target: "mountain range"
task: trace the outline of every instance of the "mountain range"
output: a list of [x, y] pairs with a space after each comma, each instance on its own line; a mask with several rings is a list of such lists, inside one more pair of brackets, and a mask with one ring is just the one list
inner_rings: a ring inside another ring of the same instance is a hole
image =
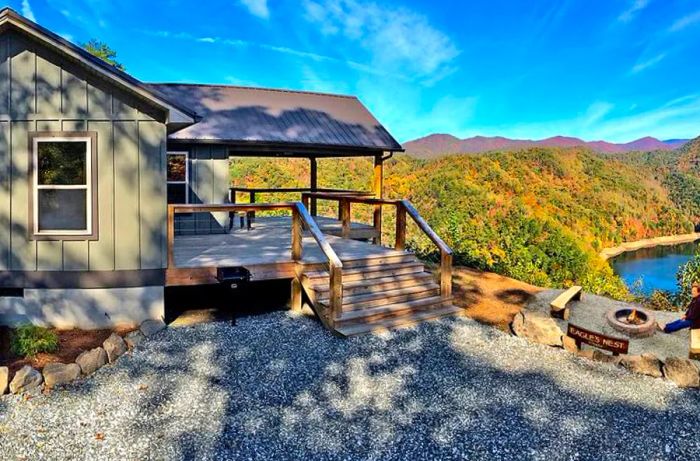
[[611, 154], [638, 151], [672, 150], [682, 146], [689, 140], [683, 139], [661, 140], [652, 137], [644, 137], [628, 143], [613, 143], [605, 141], [592, 141], [588, 142], [574, 137], [557, 136], [539, 140], [527, 140], [511, 139], [503, 137], [491, 137], [477, 136], [463, 139], [447, 134], [432, 134], [427, 136], [404, 143], [403, 145], [409, 155], [419, 158], [434, 158], [445, 154], [462, 153], [478, 153], [502, 150], [514, 150], [538, 146], [547, 147], [587, 147], [596, 152]]

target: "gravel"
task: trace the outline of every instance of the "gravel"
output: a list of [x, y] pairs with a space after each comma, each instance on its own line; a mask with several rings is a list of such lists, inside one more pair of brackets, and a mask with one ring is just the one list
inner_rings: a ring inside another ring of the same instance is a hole
[[[630, 339], [629, 354], [652, 353], [663, 361], [668, 357], [682, 357], [687, 358], [689, 345], [689, 330], [682, 330], [669, 335], [657, 331], [653, 336], [645, 338], [630, 338], [611, 327], [604, 317], [610, 309], [621, 309], [641, 306], [610, 299], [605, 297], [584, 293], [581, 301], [570, 301], [570, 315], [569, 322], [581, 327], [615, 337]], [[527, 309], [549, 313], [550, 309], [549, 303], [565, 290], [547, 290], [538, 293], [528, 302]], [[668, 312], [645, 309], [653, 314], [660, 323], [667, 323], [677, 319], [683, 314], [679, 312]], [[566, 332], [567, 321], [556, 319], [562, 331]]]
[[395, 332], [346, 340], [333, 337], [314, 320], [283, 312], [240, 318], [236, 327], [219, 322], [165, 330], [135, 350], [75, 385], [27, 400], [8, 395], [0, 399], [0, 459], [239, 459], [272, 460], [276, 459], [401, 460], [444, 459], [697, 459], [700, 455], [700, 440], [697, 436], [700, 392], [679, 389], [665, 381], [634, 375], [618, 368], [581, 359], [557, 349], [531, 344], [465, 318], [448, 319]]

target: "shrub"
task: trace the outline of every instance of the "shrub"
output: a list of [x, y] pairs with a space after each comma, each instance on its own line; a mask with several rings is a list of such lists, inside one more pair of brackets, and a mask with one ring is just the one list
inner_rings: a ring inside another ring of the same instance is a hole
[[14, 330], [12, 337], [11, 346], [12, 352], [19, 356], [28, 357], [32, 357], [41, 352], [54, 352], [58, 349], [59, 343], [58, 337], [56, 333], [45, 328], [32, 325], [23, 325]]
[[674, 295], [668, 292], [660, 290], [654, 290], [650, 295], [642, 299], [642, 303], [644, 307], [651, 309], [663, 311], [677, 311], [679, 310], [674, 303]]
[[676, 274], [677, 286], [678, 287], [676, 304], [684, 306], [690, 302], [691, 298], [691, 285], [695, 282], [700, 282], [700, 253], [696, 253], [694, 257], [682, 266], [680, 266]]

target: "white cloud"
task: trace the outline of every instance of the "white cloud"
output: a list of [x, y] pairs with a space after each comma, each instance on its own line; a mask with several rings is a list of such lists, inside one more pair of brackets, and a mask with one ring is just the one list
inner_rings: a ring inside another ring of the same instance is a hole
[[632, 67], [631, 73], [636, 74], [656, 65], [664, 59], [667, 53], [661, 53], [644, 61], [639, 62]]
[[379, 68], [407, 71], [425, 80], [434, 80], [436, 76], [448, 74], [454, 59], [460, 52], [447, 35], [432, 26], [425, 16], [404, 8], [394, 9], [375, 3], [356, 0], [305, 0], [306, 19], [318, 25], [324, 35], [341, 35], [354, 44], [358, 44], [369, 53], [371, 64]]
[[28, 19], [32, 21], [37, 22], [30, 4], [28, 0], [22, 0], [21, 7], [22, 15]]
[[263, 19], [268, 19], [270, 15], [270, 12], [267, 4], [267, 0], [239, 0], [242, 5], [253, 15]]
[[647, 7], [650, 2], [649, 0], [633, 0], [629, 7], [624, 11], [622, 12], [618, 18], [619, 21], [626, 23], [630, 22], [643, 10]]
[[325, 62], [339, 64], [366, 74], [385, 76], [391, 75], [399, 79], [403, 78], [399, 75], [390, 74], [383, 70], [357, 62], [350, 60], [346, 60], [330, 56], [283, 46], [237, 39], [207, 36], [199, 37], [186, 32], [173, 32], [161, 30], [142, 30], [141, 33], [151, 36], [162, 38], [168, 38], [184, 40], [208, 44], [215, 44], [236, 47], [253, 47], [268, 51], [297, 57], [317, 62]]
[[672, 25], [669, 30], [671, 32], [678, 32], [696, 23], [700, 22], [700, 10], [695, 12], [687, 15], [675, 21]]

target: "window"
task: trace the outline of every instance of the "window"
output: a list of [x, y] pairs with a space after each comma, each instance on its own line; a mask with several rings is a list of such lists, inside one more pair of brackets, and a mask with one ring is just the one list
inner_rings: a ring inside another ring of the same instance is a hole
[[31, 175], [33, 198], [31, 205], [31, 229], [35, 238], [54, 237], [96, 238], [96, 224], [93, 220], [96, 190], [93, 183], [94, 179], [96, 134], [92, 133], [36, 133], [31, 137], [32, 155], [32, 166]]
[[188, 170], [188, 156], [187, 152], [167, 152], [167, 204], [181, 204], [188, 203], [188, 181], [189, 177]]

